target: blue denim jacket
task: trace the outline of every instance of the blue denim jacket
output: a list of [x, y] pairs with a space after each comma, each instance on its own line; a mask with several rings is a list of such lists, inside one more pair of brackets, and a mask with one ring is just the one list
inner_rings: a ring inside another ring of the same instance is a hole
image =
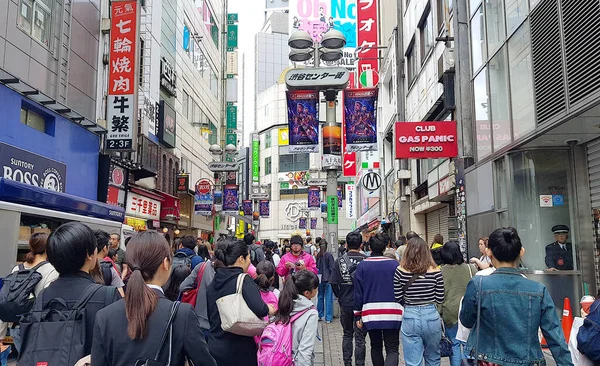
[[[524, 278], [516, 268], [499, 268], [489, 276], [476, 276], [468, 283], [459, 318], [464, 326], [472, 329], [466, 347], [467, 354], [477, 351], [478, 359], [507, 366], [538, 365], [546, 365], [538, 337], [538, 329], [541, 329], [557, 365], [568, 366], [573, 364], [552, 299], [543, 284]], [[481, 287], [481, 309], [479, 339], [477, 343], [477, 315], [479, 290]]]

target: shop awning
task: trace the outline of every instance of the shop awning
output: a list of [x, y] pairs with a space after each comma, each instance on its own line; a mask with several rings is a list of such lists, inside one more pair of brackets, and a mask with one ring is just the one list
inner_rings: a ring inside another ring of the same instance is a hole
[[161, 221], [178, 221], [180, 218], [180, 200], [178, 197], [172, 196], [166, 193], [162, 192], [155, 192], [161, 199], [161, 210], [160, 217]]
[[56, 192], [51, 190], [30, 185], [10, 180], [4, 178], [0, 178], [0, 200], [8, 202], [53, 210], [58, 211], [92, 217], [118, 222], [123, 222], [125, 215], [123, 208], [118, 207], [68, 194]]

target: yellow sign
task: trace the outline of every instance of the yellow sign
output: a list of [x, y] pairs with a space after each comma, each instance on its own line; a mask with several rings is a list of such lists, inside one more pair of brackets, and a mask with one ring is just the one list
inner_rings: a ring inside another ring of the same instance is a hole
[[[245, 222], [241, 220], [240, 220], [237, 227], [236, 232], [236, 238], [241, 239], [243, 239], [245, 230]], [[239, 212], [240, 216], [244, 216], [244, 215], [243, 211], [241, 211]]]
[[137, 231], [143, 231], [147, 230], [146, 220], [130, 217], [126, 217], [126, 224], [132, 227]]
[[289, 144], [289, 129], [287, 128], [280, 128], [278, 131], [278, 145], [280, 146], [284, 146]]

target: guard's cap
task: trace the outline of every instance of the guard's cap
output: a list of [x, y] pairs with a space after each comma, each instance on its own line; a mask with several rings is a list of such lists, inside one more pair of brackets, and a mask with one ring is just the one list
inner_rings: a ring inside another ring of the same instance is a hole
[[565, 225], [556, 225], [551, 228], [551, 229], [554, 234], [558, 234], [569, 233], [569, 227]]

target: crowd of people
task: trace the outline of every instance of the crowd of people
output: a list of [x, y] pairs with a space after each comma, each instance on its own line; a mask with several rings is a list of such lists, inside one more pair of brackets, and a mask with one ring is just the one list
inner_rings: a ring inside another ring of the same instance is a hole
[[4, 278], [0, 299], [0, 340], [9, 327], [18, 356], [18, 365], [186, 365], [282, 365], [313, 366], [320, 320], [331, 323], [334, 317], [334, 295], [338, 302], [343, 338], [341, 346], [345, 365], [365, 366], [367, 335], [373, 366], [399, 365], [401, 343], [405, 365], [439, 365], [442, 357], [449, 357], [451, 366], [464, 364], [495, 365], [545, 365], [538, 334], [540, 328], [557, 365], [600, 363], [600, 327], [595, 322], [600, 316], [600, 299], [589, 307], [573, 349], [568, 350], [554, 304], [544, 285], [526, 278], [517, 267], [526, 250], [514, 228], [501, 228], [479, 241], [480, 257], [466, 261], [457, 241], [444, 243], [440, 234], [429, 244], [412, 231], [393, 243], [385, 233], [367, 235], [356, 230], [348, 234], [335, 259], [324, 240], [293, 235], [280, 245], [270, 240], [258, 241], [251, 233], [240, 239], [224, 237], [212, 244], [187, 235], [170, 245], [162, 234], [152, 231], [138, 233], [127, 240], [126, 250], [120, 246], [121, 236], [91, 229], [84, 224], [73, 222], [62, 225], [50, 234], [34, 234], [30, 240], [30, 254]]

